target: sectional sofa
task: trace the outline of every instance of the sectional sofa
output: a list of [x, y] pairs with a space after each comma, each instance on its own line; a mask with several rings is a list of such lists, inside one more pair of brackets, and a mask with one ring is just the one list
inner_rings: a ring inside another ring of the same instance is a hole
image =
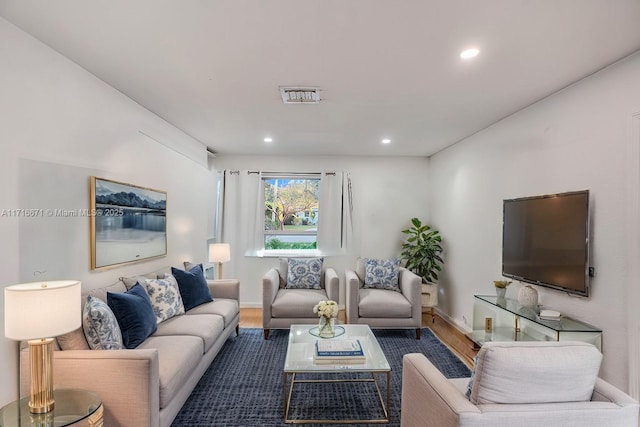
[[[54, 383], [56, 388], [80, 388], [94, 391], [101, 397], [104, 407], [104, 426], [116, 427], [170, 426], [182, 406], [229, 336], [239, 332], [239, 282], [235, 280], [208, 280], [207, 285], [213, 301], [202, 304], [158, 324], [155, 332], [134, 349], [98, 350], [90, 349], [82, 328], [57, 339], [60, 351], [54, 351]], [[107, 302], [107, 293], [126, 293], [125, 278], [115, 284], [90, 291], [83, 295], [82, 302], [86, 301], [88, 294]], [[29, 362], [28, 351], [21, 352], [21, 395], [27, 395], [29, 390]], [[159, 274], [156, 272], [143, 277], [153, 278]]]

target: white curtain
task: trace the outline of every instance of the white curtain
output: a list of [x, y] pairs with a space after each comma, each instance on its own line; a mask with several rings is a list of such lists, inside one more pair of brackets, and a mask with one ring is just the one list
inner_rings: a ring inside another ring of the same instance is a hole
[[320, 182], [320, 189], [318, 231], [317, 238], [318, 246], [318, 250], [321, 255], [334, 255], [346, 253], [347, 244], [351, 234], [351, 214], [352, 206], [350, 178], [349, 173], [343, 172], [341, 173], [323, 173]]
[[[234, 254], [248, 256], [264, 256], [264, 196], [262, 190], [262, 172], [254, 172], [246, 171], [225, 171], [221, 194], [222, 206], [221, 237], [220, 241], [230, 243]], [[321, 173], [317, 242], [318, 240], [318, 254], [325, 256], [345, 253], [351, 230], [351, 215], [352, 205], [349, 173]]]
[[261, 173], [248, 171], [225, 171], [223, 195], [222, 234], [222, 241], [230, 243], [235, 253], [247, 256], [260, 256], [263, 250], [264, 205], [263, 196], [261, 192]]

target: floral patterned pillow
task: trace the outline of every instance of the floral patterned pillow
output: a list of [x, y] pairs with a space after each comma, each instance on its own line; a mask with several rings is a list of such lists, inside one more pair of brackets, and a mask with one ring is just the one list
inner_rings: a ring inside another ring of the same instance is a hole
[[321, 289], [321, 275], [323, 262], [323, 258], [290, 258], [288, 262], [288, 271], [286, 288], [291, 289]]
[[364, 288], [372, 288], [399, 291], [398, 282], [399, 269], [400, 259], [390, 259], [386, 260], [365, 258], [365, 275]]
[[177, 282], [173, 275], [168, 274], [162, 279], [146, 279], [144, 285], [151, 301], [151, 304], [158, 324], [165, 320], [178, 315], [184, 314], [185, 310]]
[[97, 350], [115, 350], [124, 348], [120, 329], [116, 317], [108, 305], [103, 301], [96, 297], [88, 296], [83, 311], [83, 330], [90, 348]]

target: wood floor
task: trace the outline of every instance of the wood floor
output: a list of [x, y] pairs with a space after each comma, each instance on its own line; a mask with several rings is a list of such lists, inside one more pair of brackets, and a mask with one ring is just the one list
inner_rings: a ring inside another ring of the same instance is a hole
[[[463, 333], [437, 315], [434, 316], [433, 322], [430, 314], [424, 313], [422, 323], [423, 327], [429, 327], [440, 339], [469, 366], [472, 367], [477, 350], [474, 350], [472, 343]], [[256, 308], [241, 308], [240, 313], [240, 327], [251, 328], [262, 328], [262, 309]], [[344, 321], [344, 312], [340, 312], [339, 318]]]

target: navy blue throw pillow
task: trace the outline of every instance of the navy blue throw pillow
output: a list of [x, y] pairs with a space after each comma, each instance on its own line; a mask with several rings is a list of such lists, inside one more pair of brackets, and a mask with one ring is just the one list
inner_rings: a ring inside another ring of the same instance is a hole
[[205, 278], [203, 272], [202, 265], [199, 264], [186, 271], [172, 267], [172, 274], [176, 279], [183, 302], [185, 312], [199, 305], [213, 301]]
[[123, 344], [126, 348], [131, 349], [138, 347], [145, 339], [156, 331], [157, 327], [157, 322], [155, 314], [152, 307], [150, 299], [145, 289], [138, 283], [125, 293], [115, 293], [107, 292], [107, 303], [113, 312], [116, 318], [121, 331]]

